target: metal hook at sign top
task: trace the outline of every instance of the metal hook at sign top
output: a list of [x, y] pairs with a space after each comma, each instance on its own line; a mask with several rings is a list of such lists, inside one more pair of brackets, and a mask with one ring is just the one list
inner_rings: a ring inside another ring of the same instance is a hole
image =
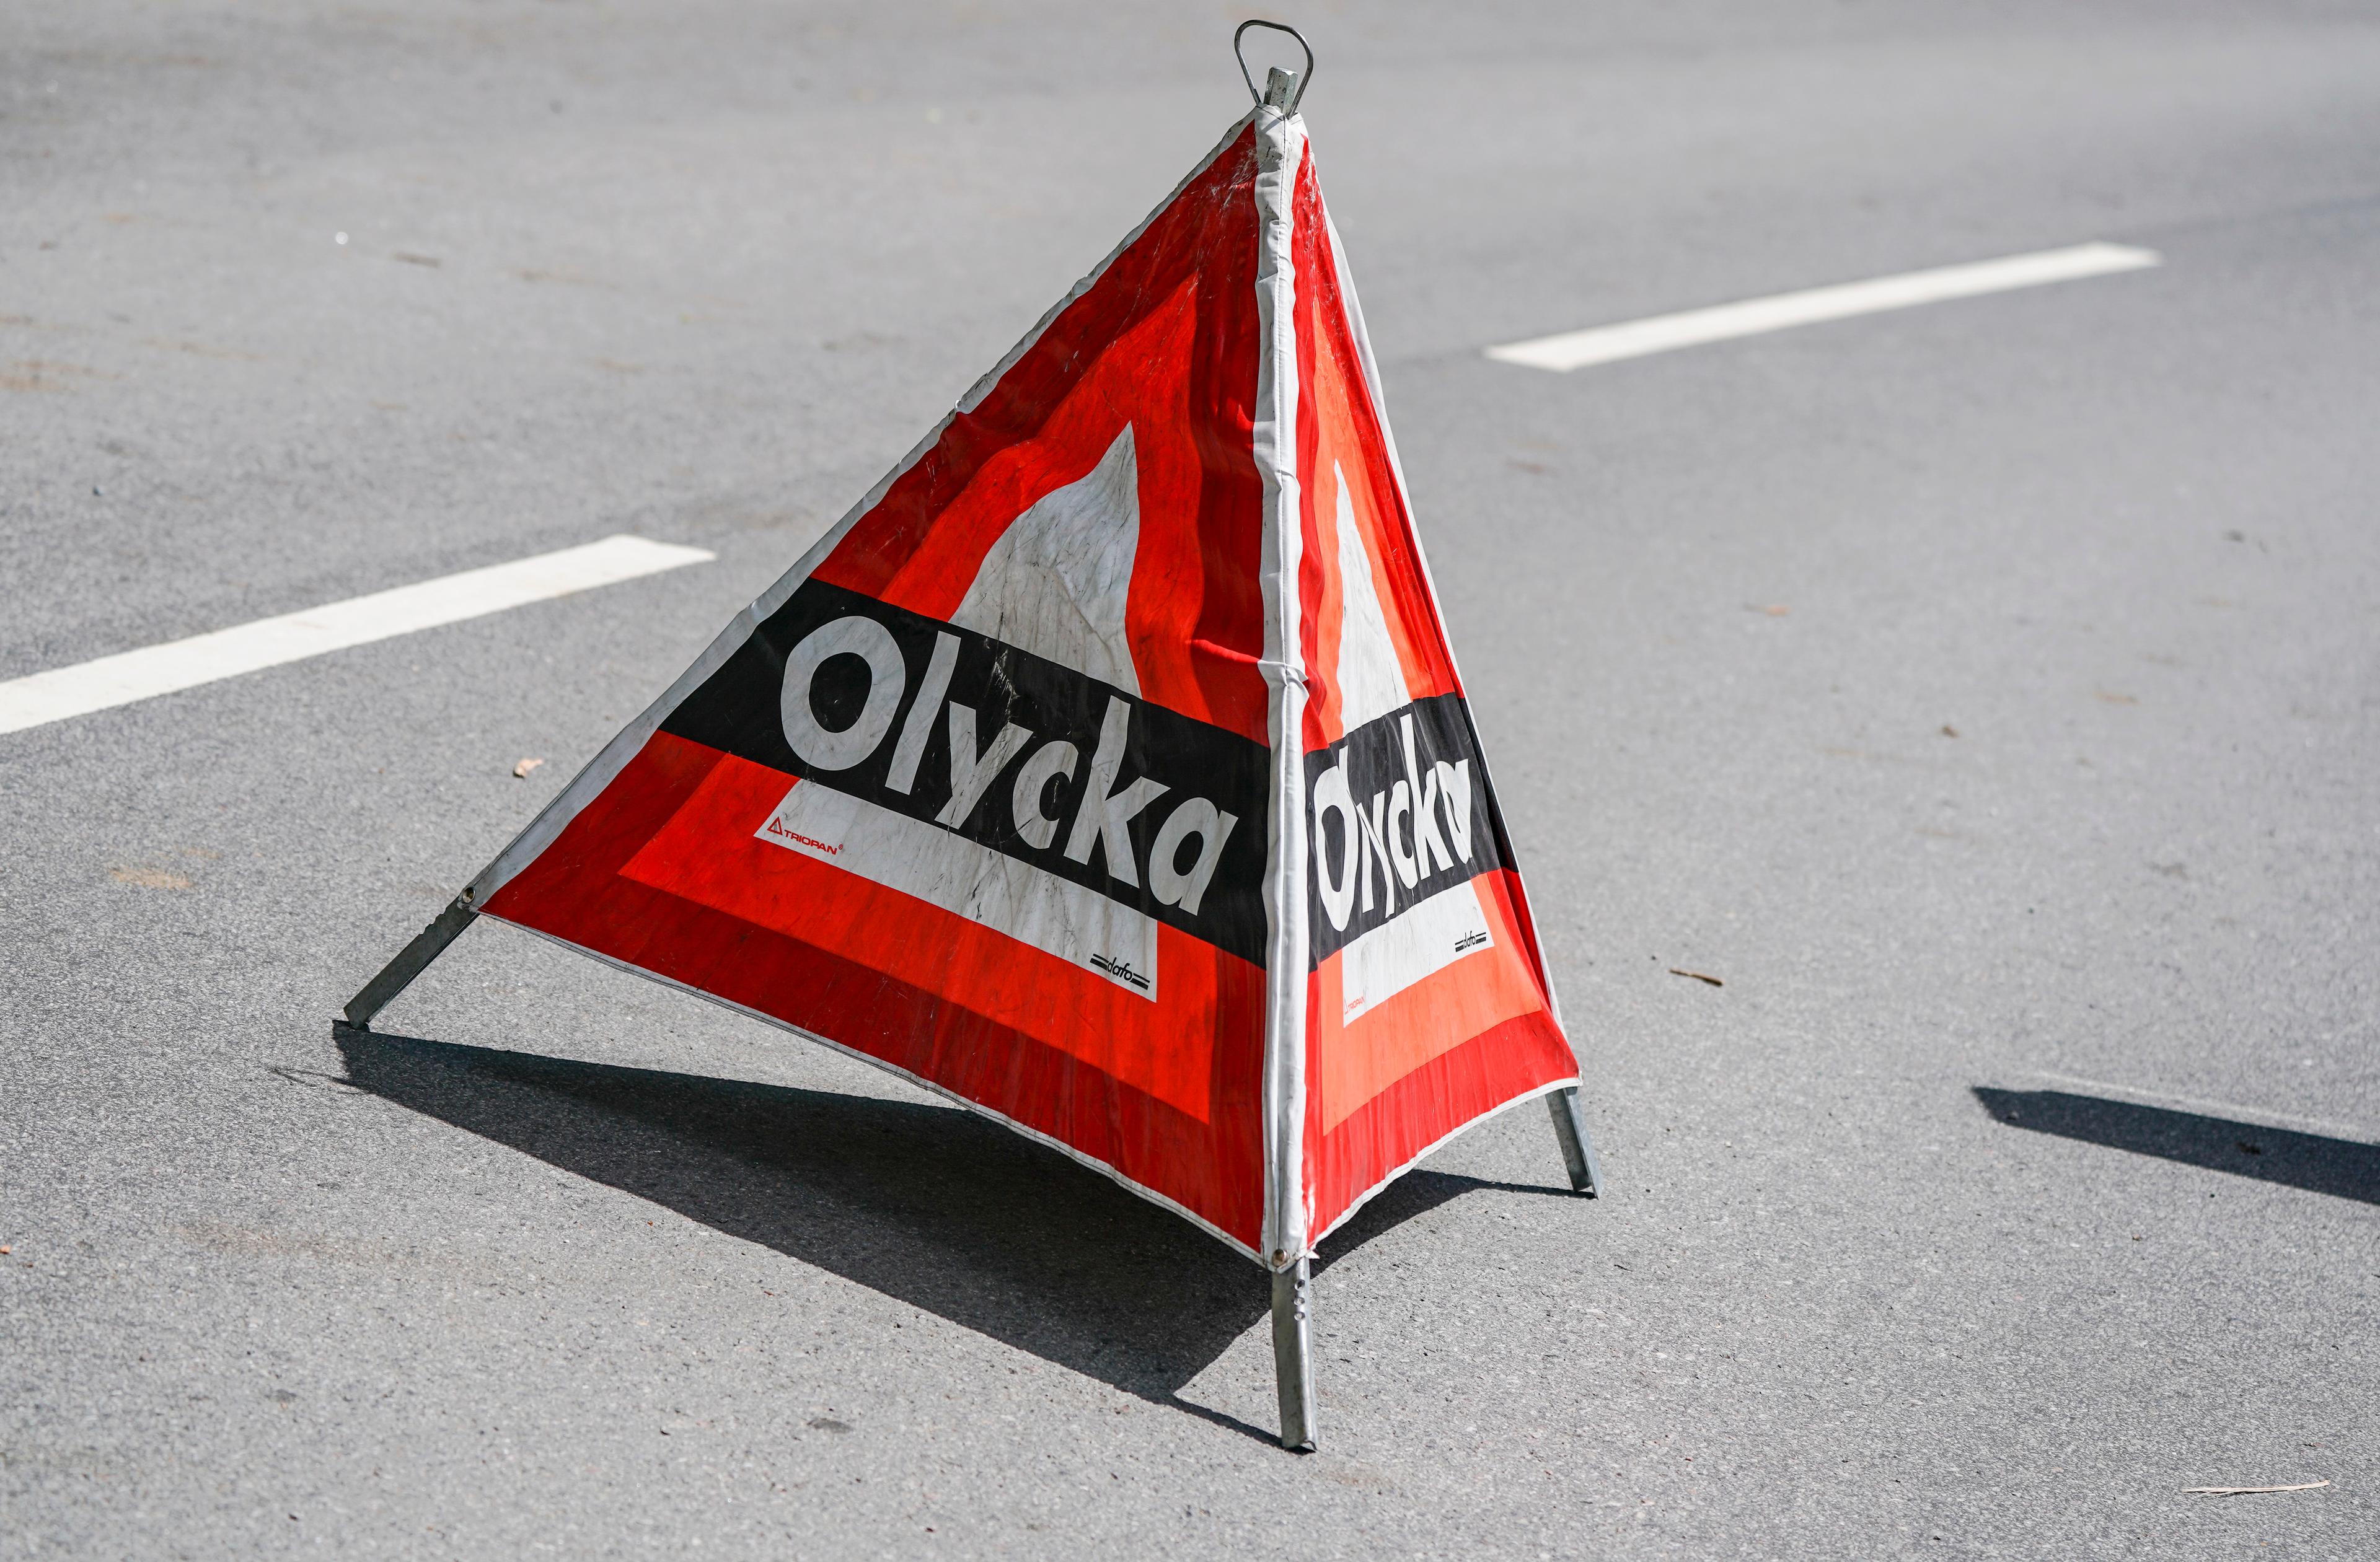
[[1295, 29], [1277, 22], [1253, 18], [1243, 22], [1235, 30], [1232, 40], [1235, 55], [1240, 63], [1244, 79], [1254, 100], [1261, 105], [1265, 101], [1263, 92], [1256, 87], [1241, 45], [1242, 37], [1251, 29], [1261, 28], [1285, 33], [1297, 42], [1305, 54], [1306, 65], [1296, 91], [1286, 107], [1285, 113], [1293, 116], [1310, 82], [1315, 62], [1311, 46]]

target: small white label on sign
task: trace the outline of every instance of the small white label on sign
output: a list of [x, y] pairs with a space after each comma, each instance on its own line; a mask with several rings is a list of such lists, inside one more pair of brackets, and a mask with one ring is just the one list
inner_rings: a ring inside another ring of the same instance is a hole
[[1446, 888], [1345, 945], [1342, 951], [1342, 1023], [1348, 1023], [1463, 956], [1492, 947], [1494, 941], [1472, 879]]
[[1143, 998], [1156, 998], [1158, 925], [1153, 918], [1108, 896], [941, 828], [815, 783], [796, 783], [755, 832], [756, 839], [815, 858], [989, 927], [1088, 970]]

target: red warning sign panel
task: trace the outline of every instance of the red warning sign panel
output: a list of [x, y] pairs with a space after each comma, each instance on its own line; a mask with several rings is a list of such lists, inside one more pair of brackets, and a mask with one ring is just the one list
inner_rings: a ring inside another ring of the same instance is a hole
[[1309, 857], [1306, 908], [1312, 975], [1306, 1014], [1303, 1179], [1310, 1245], [1386, 1181], [1460, 1128], [1507, 1104], [1577, 1080], [1573, 1053], [1560, 1030], [1527, 905], [1415, 530], [1355, 302], [1308, 156], [1299, 163], [1293, 213], [1298, 381], [1296, 443], [1302, 555], [1299, 653], [1307, 693], [1301, 733]]
[[856, 510], [747, 613], [474, 884], [482, 911], [863, 1055], [1087, 1160], [1276, 1266], [1293, 1258], [1415, 1156], [1482, 1113], [1576, 1078], [1406, 507], [1352, 295], [1346, 288], [1298, 122], [1260, 108]]

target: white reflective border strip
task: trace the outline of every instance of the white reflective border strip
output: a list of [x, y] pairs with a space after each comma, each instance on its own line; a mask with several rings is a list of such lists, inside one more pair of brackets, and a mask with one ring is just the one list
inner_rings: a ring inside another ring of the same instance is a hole
[[543, 852], [580, 811], [602, 793], [642, 748], [671, 712], [714, 673], [832, 553], [859, 520], [880, 504], [892, 487], [934, 448], [955, 417], [978, 406], [1011, 368], [1035, 345], [1052, 322], [1097, 283], [1110, 266], [1234, 142], [1258, 111], [1253, 110], [1233, 125], [1208, 153], [1148, 215], [1032, 328], [941, 420], [779, 579], [731, 620], [700, 656], [636, 720], [622, 729], [550, 804], [475, 877], [463, 893], [472, 904], [481, 904]]
[[1269, 923], [1264, 1079], [1265, 1246], [1269, 1266], [1284, 1267], [1305, 1254], [1311, 1219], [1304, 1169], [1306, 1054], [1305, 1019], [1309, 985], [1303, 736], [1306, 678], [1302, 666], [1298, 576], [1301, 563], [1300, 481], [1296, 466], [1297, 367], [1291, 208], [1306, 139], [1302, 120], [1257, 108], [1259, 170], [1255, 191], [1259, 224], [1257, 288], [1263, 344], [1252, 433], [1255, 463], [1265, 485], [1261, 580], [1267, 611], [1264, 671], [1269, 684], [1272, 790], [1264, 899]]
[[993, 929], [1078, 967], [1092, 970], [1133, 994], [1153, 1000], [1158, 997], [1158, 923], [1147, 914], [1098, 891], [953, 832], [821, 785], [795, 784], [755, 833], [755, 838], [854, 874]]
[[1493, 934], [1480, 905], [1474, 880], [1466, 880], [1439, 891], [1344, 945], [1342, 950], [1342, 1023], [1352, 1023], [1366, 1012], [1468, 954], [1494, 947]]

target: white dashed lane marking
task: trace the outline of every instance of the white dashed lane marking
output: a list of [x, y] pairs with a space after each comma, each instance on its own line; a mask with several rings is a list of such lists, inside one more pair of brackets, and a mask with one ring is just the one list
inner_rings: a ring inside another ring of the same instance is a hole
[[1745, 336], [1864, 315], [2157, 266], [2162, 258], [2152, 250], [2095, 241], [2074, 247], [1792, 292], [1541, 337], [1484, 349], [1491, 359], [1557, 372]]
[[[337, 650], [713, 559], [707, 551], [619, 536], [584, 546], [428, 581], [0, 683], [0, 734], [38, 726]], [[1819, 322], [2156, 266], [2162, 258], [2149, 249], [2096, 242], [2063, 248], [1789, 293], [1546, 336], [1484, 349], [1491, 359], [1557, 372]]]
[[707, 551], [621, 535], [586, 545], [398, 587], [0, 683], [0, 733], [18, 731], [358, 646], [714, 559]]

